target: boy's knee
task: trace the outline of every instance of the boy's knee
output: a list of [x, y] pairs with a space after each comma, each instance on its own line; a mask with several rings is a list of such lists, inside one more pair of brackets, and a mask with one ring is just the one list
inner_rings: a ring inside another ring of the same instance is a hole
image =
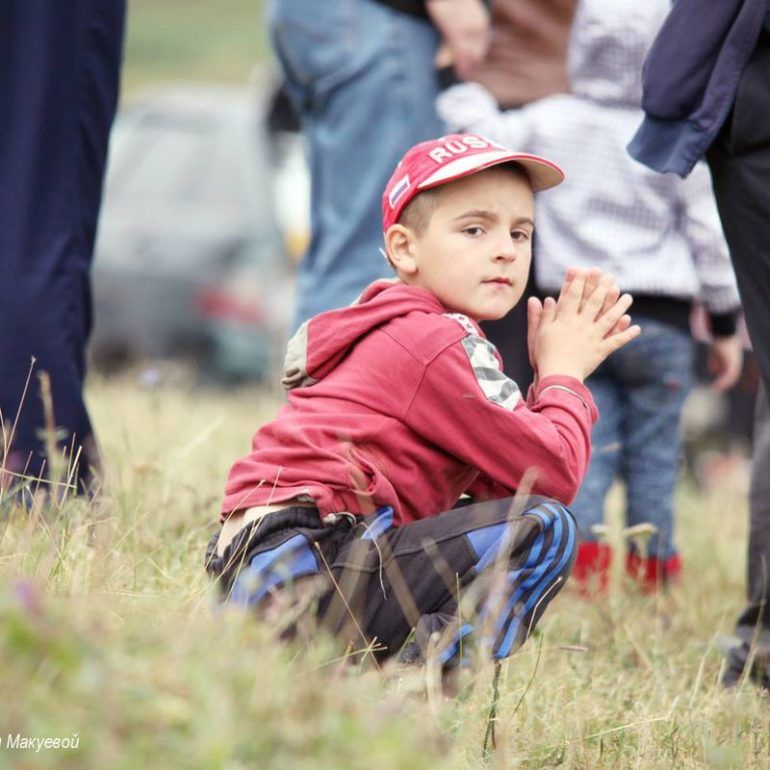
[[[477, 556], [476, 570], [481, 571], [501, 556], [504, 549], [510, 557], [516, 559], [524, 552], [530, 552], [526, 561], [561, 561], [565, 554], [569, 554], [568, 562], [570, 568], [577, 548], [577, 525], [571, 512], [560, 502], [546, 498], [536, 498], [517, 517], [468, 532], [466, 537]], [[522, 523], [531, 522], [522, 530]]]
[[542, 498], [537, 504], [524, 510], [522, 515], [536, 517], [542, 524], [544, 530], [553, 530], [558, 536], [568, 539], [577, 535], [577, 523], [574, 515], [565, 505], [556, 500], [548, 498]]
[[576, 556], [578, 541], [578, 528], [575, 518], [566, 506], [555, 500], [545, 499], [536, 506], [525, 511], [523, 515], [533, 517], [538, 519], [542, 527], [538, 540], [538, 545], [536, 549], [541, 560], [556, 563], [559, 568], [559, 572], [569, 574]]

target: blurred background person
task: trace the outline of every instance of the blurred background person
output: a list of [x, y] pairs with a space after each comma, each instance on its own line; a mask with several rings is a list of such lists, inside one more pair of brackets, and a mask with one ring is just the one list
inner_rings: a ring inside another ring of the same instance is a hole
[[694, 343], [689, 329], [694, 300], [701, 299], [709, 312], [715, 384], [721, 391], [733, 385], [741, 373], [742, 349], [736, 330], [739, 303], [736, 285], [712, 192], [708, 170], [703, 163], [688, 181], [657, 175], [632, 160], [624, 149], [640, 118], [641, 86], [639, 73], [646, 52], [670, 7], [668, 0], [653, 0], [641, 6], [634, 0], [580, 0], [569, 45], [570, 94], [551, 97], [502, 114], [490, 94], [476, 83], [455, 86], [439, 98], [439, 112], [453, 129], [475, 131], [523, 151], [552, 157], [566, 170], [565, 187], [537, 203], [540, 238], [535, 272], [538, 292], [555, 294], [569, 265], [596, 266], [614, 276], [621, 290], [634, 295], [633, 317], [644, 333], [586, 380], [602, 417], [592, 431], [593, 451], [587, 476], [571, 508], [579, 524], [581, 541], [573, 575], [587, 586], [595, 572], [605, 588], [612, 553], [593, 528], [603, 523], [606, 493], [618, 476], [626, 483], [626, 522], [631, 528], [649, 521], [656, 528], [645, 553], [629, 550], [626, 568], [648, 591], [679, 578], [682, 564], [673, 539], [674, 501], [681, 448], [680, 416], [693, 379]]
[[286, 89], [297, 112], [307, 144], [311, 181], [311, 230], [309, 247], [298, 267], [295, 327], [319, 312], [349, 304], [371, 281], [392, 274], [378, 250], [382, 247], [380, 195], [394, 165], [409, 146], [445, 132], [433, 105], [437, 93], [436, 58], [441, 44], [460, 72], [466, 74], [483, 59], [488, 43], [489, 16], [482, 0], [323, 0], [272, 0], [267, 7], [269, 33], [285, 79]]
[[[46, 452], [63, 452], [73, 483], [82, 492], [98, 465], [98, 453], [82, 392], [85, 373], [85, 349], [91, 326], [90, 270], [110, 128], [116, 108], [122, 51], [125, 5], [121, 0], [74, 0], [68, 3], [7, 0], [0, 5], [0, 285], [4, 294], [0, 306], [0, 406], [3, 428], [0, 489], [17, 488], [25, 477], [38, 478], [60, 461]], [[50, 379], [49, 415], [45, 415], [46, 377]]]
[[566, 55], [576, 0], [493, 0], [491, 5], [492, 31], [489, 49], [483, 61], [472, 71], [473, 79], [483, 85], [493, 94], [501, 109], [511, 109], [551, 95], [568, 91], [569, 87], [566, 65]]

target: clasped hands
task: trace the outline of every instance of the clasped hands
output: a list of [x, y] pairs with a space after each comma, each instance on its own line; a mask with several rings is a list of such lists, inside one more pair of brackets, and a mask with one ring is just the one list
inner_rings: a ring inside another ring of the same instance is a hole
[[631, 325], [631, 319], [627, 312], [633, 301], [630, 294], [621, 294], [612, 276], [597, 269], [569, 268], [557, 299], [548, 296], [543, 303], [535, 297], [529, 299], [527, 308], [529, 357], [537, 379], [542, 379], [550, 375], [567, 375], [583, 381], [612, 353], [627, 344], [639, 335], [642, 329], [637, 325]]

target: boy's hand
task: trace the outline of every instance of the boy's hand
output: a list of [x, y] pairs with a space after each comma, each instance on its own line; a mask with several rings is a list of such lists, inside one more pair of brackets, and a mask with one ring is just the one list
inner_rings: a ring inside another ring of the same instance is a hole
[[[588, 299], [596, 288], [600, 286], [606, 288], [605, 300], [599, 315], [606, 313], [618, 300], [620, 296], [620, 292], [611, 275], [602, 273], [598, 268], [590, 268], [586, 274], [580, 306], [583, 310]], [[538, 374], [535, 357], [535, 345], [538, 334], [543, 307], [542, 303], [538, 298], [532, 297], [528, 299], [527, 312], [528, 319], [527, 330], [527, 342], [529, 361], [535, 375], [535, 381]], [[626, 330], [630, 324], [630, 316], [623, 315], [609, 334], [615, 334]], [[575, 277], [577, 271], [573, 269], [568, 272], [560, 294], [565, 292], [566, 288]]]
[[533, 303], [528, 307], [530, 323], [534, 322], [537, 331], [529, 330], [530, 351], [534, 368], [540, 379], [552, 374], [572, 376], [582, 381], [602, 363], [610, 354], [635, 338], [640, 332], [639, 326], [630, 326], [630, 318], [626, 313], [632, 302], [631, 296], [627, 294], [621, 296], [612, 279], [596, 270], [571, 269], [568, 273], [557, 301], [547, 297], [540, 310]]
[[543, 305], [540, 299], [535, 297], [529, 297], [527, 305], [527, 346], [530, 365], [534, 373], [534, 379], [536, 383], [538, 378], [538, 374], [535, 349], [540, 327], [543, 309]]
[[735, 334], [731, 336], [714, 338], [710, 346], [708, 357], [708, 369], [715, 377], [712, 386], [717, 392], [722, 392], [732, 387], [738, 380], [742, 371], [743, 355], [743, 350], [739, 335]]

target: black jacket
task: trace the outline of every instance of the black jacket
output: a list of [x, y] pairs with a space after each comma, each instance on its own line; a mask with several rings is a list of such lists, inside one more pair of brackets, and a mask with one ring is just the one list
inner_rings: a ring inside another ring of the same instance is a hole
[[768, 0], [677, 0], [648, 54], [643, 73], [643, 107], [646, 117], [627, 149], [635, 159], [660, 172], [674, 172], [685, 177], [706, 151], [726, 119], [735, 99], [739, 77], [755, 46], [768, 12]]

